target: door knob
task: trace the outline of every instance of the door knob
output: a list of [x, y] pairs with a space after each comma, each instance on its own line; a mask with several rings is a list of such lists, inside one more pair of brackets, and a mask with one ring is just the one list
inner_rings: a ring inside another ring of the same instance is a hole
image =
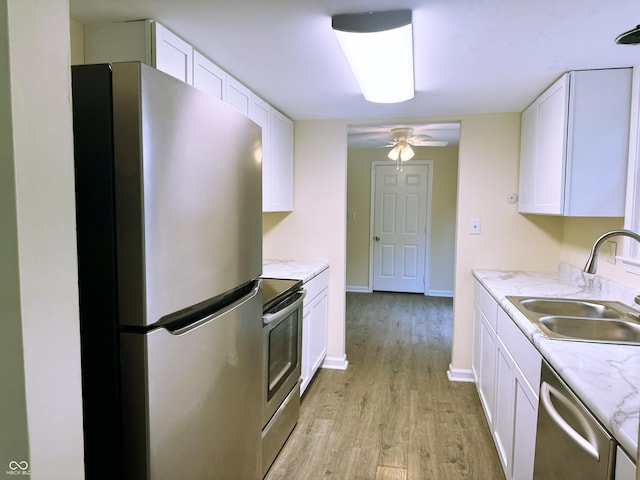
[[375, 241], [380, 241], [380, 236], [376, 236], [374, 237]]

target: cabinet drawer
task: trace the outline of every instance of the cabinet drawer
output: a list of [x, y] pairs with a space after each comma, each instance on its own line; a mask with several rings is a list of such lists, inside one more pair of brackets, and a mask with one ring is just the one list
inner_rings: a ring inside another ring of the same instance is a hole
[[320, 292], [328, 287], [328, 269], [325, 269], [317, 275], [311, 279], [304, 283], [303, 287], [307, 292], [304, 302], [305, 307], [313, 301], [313, 300]]
[[493, 329], [496, 329], [496, 320], [498, 305], [496, 301], [480, 283], [476, 282], [474, 290], [474, 298], [483, 314]]
[[541, 356], [536, 349], [513, 321], [502, 308], [499, 308], [497, 314], [497, 333], [505, 346], [513, 357], [529, 385], [537, 395], [539, 388], [541, 368]]

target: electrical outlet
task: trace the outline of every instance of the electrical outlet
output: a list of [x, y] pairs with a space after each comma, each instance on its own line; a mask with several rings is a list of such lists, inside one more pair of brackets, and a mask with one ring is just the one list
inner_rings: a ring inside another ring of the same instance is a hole
[[480, 233], [480, 219], [471, 219], [470, 222], [470, 234], [475, 235], [479, 235]]

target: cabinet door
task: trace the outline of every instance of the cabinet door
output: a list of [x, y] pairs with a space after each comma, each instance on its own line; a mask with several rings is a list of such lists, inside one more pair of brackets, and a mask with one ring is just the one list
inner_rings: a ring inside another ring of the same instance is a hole
[[310, 356], [309, 350], [310, 336], [310, 323], [311, 313], [310, 308], [306, 307], [303, 310], [302, 333], [301, 369], [301, 380], [300, 395], [303, 395], [311, 379]]
[[519, 368], [514, 368], [514, 382], [513, 435], [513, 445], [512, 478], [515, 480], [531, 480], [533, 475], [537, 420], [538, 402], [538, 397], [532, 390]]
[[252, 94], [248, 88], [230, 75], [227, 76], [226, 97], [226, 102], [248, 117], [250, 112], [250, 106]]
[[519, 212], [524, 213], [535, 213], [534, 193], [535, 187], [535, 174], [537, 153], [538, 113], [537, 104], [533, 104], [522, 113], [521, 128], [520, 170], [519, 175]]
[[473, 309], [473, 340], [472, 363], [472, 371], [476, 385], [479, 385], [480, 377], [480, 371], [481, 367], [480, 363], [481, 359], [481, 331], [482, 327], [481, 322], [481, 312], [480, 308], [476, 302], [474, 302]]
[[480, 377], [477, 385], [479, 395], [489, 426], [493, 426], [493, 421], [495, 386], [496, 336], [495, 332], [488, 323], [485, 317], [481, 313], [480, 330]]
[[311, 334], [309, 346], [311, 377], [315, 374], [324, 359], [326, 354], [327, 336], [328, 302], [328, 297], [327, 290], [323, 290], [314, 301], [311, 311], [310, 326], [310, 332]]
[[496, 376], [495, 407], [493, 427], [494, 425], [494, 437], [500, 461], [501, 461], [506, 478], [511, 478], [513, 444], [514, 406], [514, 366], [513, 361], [509, 353], [502, 343], [498, 338], [497, 343], [495, 372]]
[[270, 117], [271, 106], [265, 101], [254, 95], [251, 95], [249, 117], [262, 128], [262, 205], [263, 211], [270, 211], [271, 190], [270, 189], [271, 165], [271, 140]]
[[567, 158], [564, 215], [571, 216], [624, 216], [625, 193], [623, 186], [626, 185], [629, 144], [631, 68], [597, 70], [573, 71], [570, 75], [570, 100], [569, 107], [570, 117], [567, 144]]
[[538, 136], [534, 177], [534, 204], [536, 213], [557, 214], [562, 214], [564, 199], [566, 144], [565, 140], [566, 136], [568, 107], [568, 74], [565, 74], [544, 93], [538, 100]]
[[226, 92], [226, 82], [227, 76], [224, 71], [208, 59], [198, 52], [194, 50], [193, 71], [193, 86], [225, 102]]
[[155, 67], [160, 70], [177, 78], [189, 84], [193, 84], [193, 48], [186, 42], [168, 30], [156, 21], [155, 26]]
[[616, 451], [616, 455], [615, 480], [637, 480], [637, 467], [628, 455], [622, 450], [620, 446], [617, 446]]
[[294, 155], [293, 149], [294, 145], [294, 122], [276, 110], [272, 108], [270, 117], [271, 139], [271, 150], [269, 160], [270, 165], [269, 170], [269, 184], [270, 198], [268, 211], [293, 211]]

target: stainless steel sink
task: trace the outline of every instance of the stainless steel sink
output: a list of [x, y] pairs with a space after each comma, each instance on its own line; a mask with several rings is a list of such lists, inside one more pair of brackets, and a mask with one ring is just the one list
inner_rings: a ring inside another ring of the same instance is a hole
[[566, 299], [527, 298], [520, 301], [520, 304], [528, 310], [537, 313], [551, 315], [557, 315], [594, 318], [621, 318], [623, 315], [616, 310], [604, 304], [587, 301]]
[[630, 307], [620, 302], [603, 300], [586, 300], [562, 298], [530, 297], [509, 296], [505, 297], [521, 312], [548, 338], [555, 339], [608, 343], [640, 345], [640, 320], [638, 312]]

